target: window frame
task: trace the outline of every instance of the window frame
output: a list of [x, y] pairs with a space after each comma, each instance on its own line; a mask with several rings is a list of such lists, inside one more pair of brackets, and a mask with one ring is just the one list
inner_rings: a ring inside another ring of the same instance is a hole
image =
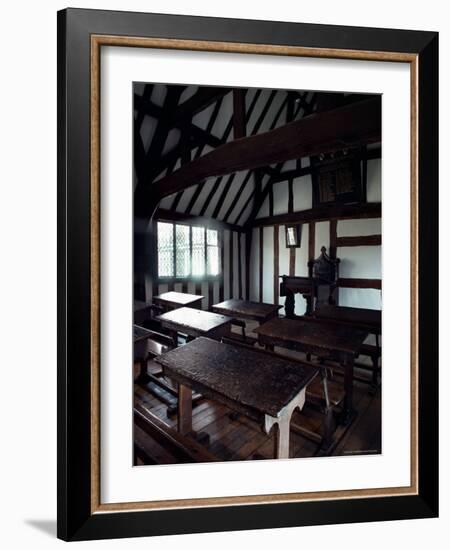
[[[156, 258], [155, 267], [155, 278], [159, 284], [170, 283], [203, 282], [212, 282], [220, 280], [223, 274], [223, 266], [221, 260], [221, 254], [222, 244], [221, 233], [219, 229], [205, 225], [193, 223], [189, 223], [185, 221], [181, 222], [171, 220], [157, 219], [155, 222], [155, 254]], [[173, 237], [173, 266], [174, 276], [159, 276], [159, 264], [158, 235], [158, 223], [166, 223], [172, 225]], [[190, 269], [191, 273], [185, 277], [176, 276], [176, 225], [189, 227], [190, 263]], [[205, 262], [205, 275], [192, 275], [192, 230], [194, 226], [204, 230], [204, 244], [205, 252], [204, 256]], [[215, 246], [207, 244], [207, 230], [212, 230], [217, 232], [218, 264], [218, 275], [211, 275], [206, 273], [207, 265], [207, 254], [208, 246]]]

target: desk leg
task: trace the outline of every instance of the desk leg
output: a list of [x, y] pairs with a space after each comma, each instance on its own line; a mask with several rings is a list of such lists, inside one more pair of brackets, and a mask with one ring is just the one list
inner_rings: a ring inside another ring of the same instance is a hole
[[274, 458], [278, 459], [289, 458], [290, 444], [290, 420], [283, 419], [283, 420], [275, 426], [275, 433]]
[[344, 408], [342, 414], [342, 422], [345, 426], [350, 423], [354, 416], [355, 412], [353, 408], [353, 395], [354, 361], [354, 356], [345, 354], [341, 363], [345, 367], [344, 382], [345, 395], [344, 400]]
[[292, 414], [296, 408], [302, 409], [305, 401], [306, 388], [303, 388], [291, 402], [282, 409], [277, 417], [266, 415], [264, 422], [264, 430], [266, 434], [269, 434], [273, 426], [275, 426], [275, 444], [274, 457], [278, 459], [289, 458], [290, 438], [290, 423]]
[[377, 350], [376, 356], [372, 356], [373, 371], [372, 372], [372, 380], [371, 387], [372, 393], [375, 393], [378, 387], [379, 367], [380, 354], [379, 335], [378, 333], [375, 334], [376, 342], [376, 352]]
[[192, 432], [192, 390], [188, 387], [182, 384], [178, 384], [178, 430], [180, 434], [186, 435]]
[[178, 332], [175, 330], [169, 330], [169, 334], [172, 339], [173, 344], [174, 348], [178, 347]]

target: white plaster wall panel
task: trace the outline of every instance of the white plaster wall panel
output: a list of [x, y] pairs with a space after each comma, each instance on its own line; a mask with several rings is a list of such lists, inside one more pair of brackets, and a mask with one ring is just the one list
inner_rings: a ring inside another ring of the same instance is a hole
[[175, 147], [178, 143], [180, 138], [181, 132], [176, 128], [172, 128], [169, 132], [166, 139], [162, 152], [162, 155], [164, 155]]
[[288, 209], [289, 186], [287, 180], [273, 185], [273, 194], [274, 198], [273, 207], [274, 215], [282, 214], [287, 213]]
[[224, 250], [224, 267], [223, 271], [224, 279], [224, 299], [228, 299], [230, 297], [229, 274], [229, 261], [230, 239], [230, 230], [224, 230], [224, 244], [223, 242]]
[[273, 269], [274, 259], [274, 252], [273, 248], [274, 236], [273, 237], [274, 232], [273, 227], [264, 227], [263, 230], [263, 301], [267, 303], [273, 303], [273, 277], [274, 273]]
[[142, 121], [140, 129], [140, 133], [142, 141], [145, 150], [146, 152], [148, 148], [154, 135], [155, 130], [157, 125], [157, 119], [152, 117], [146, 116]]
[[242, 214], [242, 217], [239, 213], [239, 219], [237, 216], [234, 223], [236, 223], [241, 226], [245, 224], [245, 223], [248, 219], [252, 211], [254, 201], [250, 200], [245, 210]]
[[151, 96], [151, 101], [158, 106], [162, 107], [166, 96], [167, 89], [166, 85], [161, 84], [157, 84], [153, 86], [153, 88]]
[[260, 209], [259, 210], [257, 215], [256, 218], [261, 218], [269, 216], [269, 198], [267, 195]]
[[[262, 111], [272, 91], [264, 88], [259, 96], [259, 97], [253, 110], [249, 120], [247, 123], [247, 134], [249, 135], [252, 131], [258, 118]], [[229, 113], [232, 113], [232, 107], [231, 105]], [[229, 94], [230, 96], [233, 94]]]
[[[165, 169], [152, 181], [154, 182], [158, 181], [164, 178], [167, 174], [168, 170], [166, 169]], [[178, 166], [179, 168], [179, 164], [177, 160]], [[176, 169], [175, 167], [174, 170]]]
[[260, 263], [259, 258], [259, 237], [260, 233], [259, 228], [253, 229], [249, 269], [250, 267], [250, 300], [255, 301], [259, 301], [259, 274], [260, 270], [259, 267]]
[[202, 184], [200, 184], [202, 188], [195, 202], [191, 211], [192, 215], [199, 215], [200, 212], [215, 182], [215, 178], [210, 178]]
[[160, 208], [165, 209], [170, 209], [170, 208], [175, 197], [175, 195], [170, 195], [166, 197], [165, 197], [160, 201], [159, 206]]
[[210, 106], [194, 115], [192, 119], [192, 123], [201, 128], [205, 130], [208, 124], [215, 107], [215, 103], [212, 103]]
[[199, 86], [196, 86], [192, 85], [185, 88], [180, 97], [179, 102], [180, 104], [183, 103], [189, 99], [199, 90]]
[[293, 179], [293, 189], [294, 207], [294, 211], [301, 211], [306, 210], [312, 208], [312, 183], [311, 176], [308, 175]]
[[297, 164], [297, 163], [296, 159], [291, 159], [286, 161], [285, 161], [283, 165], [283, 171], [293, 170], [296, 168]]
[[[227, 93], [223, 98], [221, 108], [212, 129], [212, 133], [217, 137], [222, 138], [231, 116], [232, 110], [232, 93]], [[233, 135], [231, 131], [228, 140], [233, 139]]]
[[176, 209], [177, 212], [185, 212], [190, 201], [195, 191], [196, 187], [197, 186], [193, 185], [185, 189], [179, 202]]
[[235, 223], [249, 197], [253, 192], [254, 188], [253, 177], [248, 180], [241, 192], [240, 189], [242, 183], [247, 174], [246, 172], [240, 172], [236, 177], [231, 186], [223, 203], [222, 209], [219, 214], [219, 219], [224, 219], [229, 207], [236, 196], [240, 191], [239, 198], [234, 207], [227, 221], [231, 223]]
[[327, 253], [329, 253], [330, 233], [330, 221], [323, 221], [315, 223], [315, 258], [319, 257], [322, 246], [325, 246], [327, 250]]
[[[223, 220], [226, 213], [238, 191], [240, 187], [243, 180], [247, 173], [246, 171], [242, 171], [234, 174], [226, 175], [224, 179], [228, 183], [229, 180], [231, 180], [231, 184], [229, 188], [227, 193], [222, 201], [218, 216], [219, 219]], [[242, 208], [243, 203], [239, 201], [239, 209]]]
[[345, 278], [360, 278], [377, 279], [381, 278], [381, 246], [363, 246], [359, 247], [339, 247], [337, 250], [337, 257], [341, 259], [339, 271], [340, 277]]
[[376, 289], [365, 289], [343, 288], [339, 288], [339, 304], [343, 306], [362, 308], [376, 309], [380, 310], [382, 305], [381, 296], [381, 291]]
[[[286, 92], [282, 91], [278, 91], [258, 131], [258, 133], [263, 133], [269, 131], [271, 126], [281, 107], [286, 97]], [[280, 115], [275, 126], [276, 128], [285, 124], [285, 116], [282, 114], [286, 112], [286, 104], [285, 102], [283, 110]]]
[[382, 168], [382, 163], [381, 159], [375, 159], [367, 161], [367, 202], [381, 202], [382, 198], [382, 184], [381, 186], [382, 178], [381, 172]]
[[[224, 188], [226, 179], [222, 178], [219, 185], [210, 202], [205, 211], [204, 216], [207, 217], [212, 217], [212, 214], [218, 201], [221, 194]], [[215, 182], [215, 177], [214, 180]]]
[[338, 237], [345, 236], [356, 236], [377, 235], [381, 235], [382, 227], [381, 218], [374, 218], [372, 219], [363, 219], [343, 220], [339, 220], [337, 224], [337, 233]]

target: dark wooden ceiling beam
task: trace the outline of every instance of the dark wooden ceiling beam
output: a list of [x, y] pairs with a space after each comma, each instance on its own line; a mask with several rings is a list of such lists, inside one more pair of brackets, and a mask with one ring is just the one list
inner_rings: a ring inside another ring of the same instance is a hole
[[136, 196], [139, 201], [145, 201], [150, 193], [159, 200], [168, 195], [175, 193], [209, 177], [228, 174], [243, 170], [255, 168], [304, 156], [336, 151], [378, 141], [381, 139], [381, 99], [377, 97], [336, 109], [304, 118], [268, 132], [230, 142], [205, 155], [199, 159], [184, 166], [169, 176], [162, 179], [151, 186], [141, 186]]
[[365, 203], [361, 204], [324, 206], [301, 211], [254, 219], [253, 227], [276, 225], [274, 224], [303, 223], [323, 221], [334, 219], [338, 220], [347, 219], [380, 218], [382, 212], [381, 203]]

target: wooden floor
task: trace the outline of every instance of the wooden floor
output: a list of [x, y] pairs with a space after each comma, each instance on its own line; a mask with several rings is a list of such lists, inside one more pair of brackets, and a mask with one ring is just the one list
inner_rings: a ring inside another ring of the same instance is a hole
[[[236, 415], [227, 407], [203, 398], [193, 407], [193, 431], [207, 433], [210, 441], [204, 444], [205, 448], [217, 457], [218, 461], [267, 459], [273, 458], [274, 438], [263, 433], [256, 423], [241, 415]], [[338, 426], [335, 433], [335, 443], [329, 455], [375, 454], [381, 452], [381, 387], [374, 395], [370, 393], [368, 384], [356, 380], [354, 387], [354, 405], [359, 414], [349, 427]], [[157, 416], [169, 426], [176, 428], [176, 414], [168, 416], [167, 406], [148, 391], [145, 385], [135, 384], [134, 398], [136, 403]], [[321, 434], [323, 416], [319, 399], [311, 399], [306, 402], [303, 411], [294, 413], [292, 422], [316, 434]], [[290, 456], [295, 458], [316, 456], [322, 454], [316, 436], [304, 436], [291, 430], [291, 443]], [[146, 448], [151, 450], [153, 463], [161, 464], [177, 462], [163, 446], [152, 440], [144, 433], [135, 427], [135, 437], [145, 438]], [[333, 379], [329, 382], [331, 396], [342, 394], [342, 375], [334, 370]]]

